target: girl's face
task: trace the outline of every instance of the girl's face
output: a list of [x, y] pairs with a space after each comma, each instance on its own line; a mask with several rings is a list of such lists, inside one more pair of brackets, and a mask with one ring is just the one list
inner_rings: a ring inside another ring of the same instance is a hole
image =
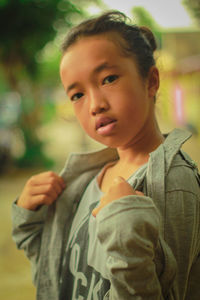
[[154, 97], [158, 88], [158, 75], [156, 67], [152, 67], [146, 80], [142, 79], [139, 73], [134, 58], [123, 56], [121, 50], [107, 35], [96, 35], [98, 36], [86, 37], [80, 39], [67, 50], [62, 59], [60, 67], [60, 73], [62, 82], [68, 96], [72, 102], [76, 116], [86, 133], [95, 140], [110, 147], [127, 147], [140, 141], [143, 136], [151, 132], [154, 121]]

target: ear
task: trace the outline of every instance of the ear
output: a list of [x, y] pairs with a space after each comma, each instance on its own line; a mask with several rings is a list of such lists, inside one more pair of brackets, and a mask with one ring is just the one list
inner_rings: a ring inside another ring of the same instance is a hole
[[158, 67], [152, 66], [149, 71], [148, 78], [148, 93], [149, 97], [154, 98], [155, 98], [157, 92], [159, 88], [160, 83], [159, 76], [159, 72], [157, 68]]

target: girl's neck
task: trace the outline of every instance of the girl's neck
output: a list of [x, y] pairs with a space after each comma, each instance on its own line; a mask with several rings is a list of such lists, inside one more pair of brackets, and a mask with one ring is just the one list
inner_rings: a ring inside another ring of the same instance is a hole
[[128, 165], [128, 164], [140, 166], [147, 162], [149, 158], [149, 154], [156, 149], [159, 145], [163, 143], [164, 139], [164, 138], [158, 126], [152, 129], [154, 130], [149, 130], [145, 131], [139, 136], [126, 146], [117, 148], [118, 153], [119, 157], [119, 161], [118, 162], [119, 164]]
[[114, 163], [107, 165], [103, 170], [99, 179], [99, 185], [103, 192], [107, 192], [115, 177], [120, 176], [127, 180], [129, 177], [143, 165], [147, 163], [149, 159], [149, 154], [157, 148], [165, 140], [161, 133], [157, 125], [156, 130], [149, 131], [151, 130], [144, 131], [143, 129], [141, 136], [136, 139], [124, 147], [117, 148], [119, 159]]

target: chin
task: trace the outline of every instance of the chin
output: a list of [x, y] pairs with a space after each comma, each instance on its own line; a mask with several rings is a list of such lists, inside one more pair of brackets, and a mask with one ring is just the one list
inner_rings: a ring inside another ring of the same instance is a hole
[[99, 143], [110, 148], [114, 148], [123, 147], [124, 143], [118, 140], [115, 140], [117, 139], [112, 137], [108, 136], [110, 137], [106, 137], [99, 139], [101, 138], [96, 138], [92, 137], [92, 139], [93, 139]]

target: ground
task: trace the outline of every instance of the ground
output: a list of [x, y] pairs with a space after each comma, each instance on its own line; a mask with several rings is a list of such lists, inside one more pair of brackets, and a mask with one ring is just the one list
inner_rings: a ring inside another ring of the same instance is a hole
[[15, 171], [0, 177], [0, 208], [1, 214], [0, 233], [1, 231], [0, 240], [0, 279], [0, 300], [35, 300], [35, 290], [32, 284], [31, 279], [30, 265], [29, 261], [25, 257], [23, 251], [18, 251], [11, 237], [11, 206], [13, 201], [19, 193], [28, 177], [30, 176], [29, 172], [23, 172]]

